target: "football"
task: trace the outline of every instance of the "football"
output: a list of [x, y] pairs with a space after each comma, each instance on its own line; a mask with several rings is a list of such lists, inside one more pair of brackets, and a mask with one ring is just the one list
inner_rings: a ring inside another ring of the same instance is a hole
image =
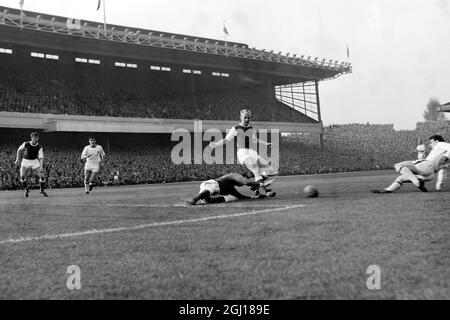
[[311, 185], [307, 185], [304, 189], [304, 194], [309, 198], [317, 198], [319, 196], [319, 192], [317, 188]]

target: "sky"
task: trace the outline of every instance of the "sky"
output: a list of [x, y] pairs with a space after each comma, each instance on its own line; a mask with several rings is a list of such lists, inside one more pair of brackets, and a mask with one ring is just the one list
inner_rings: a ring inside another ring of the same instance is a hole
[[[422, 121], [427, 102], [434, 97], [442, 103], [450, 102], [450, 0], [270, 0], [126, 0], [106, 0], [106, 23], [224, 40], [223, 27], [224, 20], [229, 33], [228, 40], [247, 44], [251, 47], [342, 61], [347, 61], [347, 45], [354, 73], [320, 83], [320, 93], [322, 116], [325, 125], [352, 123], [393, 124], [396, 130], [414, 129], [417, 122]], [[86, 20], [103, 22], [103, 10], [96, 11], [98, 0], [24, 0], [24, 10], [28, 10]], [[20, 8], [19, 0], [0, 0], [0, 6]]]

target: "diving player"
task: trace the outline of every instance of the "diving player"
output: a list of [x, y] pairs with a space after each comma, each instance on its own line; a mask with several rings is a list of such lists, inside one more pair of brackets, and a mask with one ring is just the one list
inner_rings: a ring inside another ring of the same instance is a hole
[[[200, 186], [200, 191], [197, 196], [187, 201], [187, 204], [192, 205], [208, 203], [218, 203], [233, 202], [238, 200], [251, 199], [253, 198], [240, 194], [235, 187], [249, 186], [258, 188], [261, 184], [258, 182], [253, 182], [248, 180], [243, 176], [237, 173], [231, 173], [216, 179], [203, 182]], [[268, 185], [274, 180], [268, 180], [263, 184]], [[262, 195], [257, 198], [266, 197]]]

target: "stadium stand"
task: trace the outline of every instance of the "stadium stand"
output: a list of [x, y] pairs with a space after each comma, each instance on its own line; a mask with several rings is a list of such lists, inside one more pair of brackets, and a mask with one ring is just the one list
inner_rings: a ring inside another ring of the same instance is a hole
[[[207, 77], [199, 78], [190, 84], [191, 79], [179, 74], [171, 74], [155, 77], [149, 71], [107, 68], [101, 68], [97, 66], [80, 66], [73, 63], [58, 63], [28, 58], [18, 62], [14, 57], [0, 56], [0, 111], [95, 116], [174, 119], [229, 120], [235, 120], [235, 116], [243, 107], [251, 107], [254, 111], [254, 121], [270, 121], [312, 123], [314, 120], [277, 101], [274, 96], [267, 95], [265, 86], [254, 86], [242, 88], [232, 88], [229, 84], [227, 89], [220, 88], [220, 82], [227, 80], [214, 78], [215, 86], [209, 86], [208, 91], [197, 91], [194, 87], [207, 88], [201, 83], [195, 85], [195, 81], [203, 82], [212, 80]], [[175, 89], [173, 83], [179, 84]]]

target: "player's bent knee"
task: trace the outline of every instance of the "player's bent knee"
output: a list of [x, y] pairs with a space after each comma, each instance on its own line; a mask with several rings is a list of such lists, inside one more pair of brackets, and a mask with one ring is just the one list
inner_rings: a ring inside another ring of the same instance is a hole
[[399, 173], [400, 173], [400, 172], [403, 167], [403, 166], [400, 162], [399, 164], [395, 164], [394, 167], [395, 171]]
[[263, 167], [267, 167], [270, 166], [270, 161], [269, 161], [264, 158], [260, 157], [261, 158], [258, 158], [257, 162], [259, 166]]
[[404, 166], [399, 169], [399, 173], [403, 175], [407, 175], [412, 173], [410, 169], [408, 167]]

